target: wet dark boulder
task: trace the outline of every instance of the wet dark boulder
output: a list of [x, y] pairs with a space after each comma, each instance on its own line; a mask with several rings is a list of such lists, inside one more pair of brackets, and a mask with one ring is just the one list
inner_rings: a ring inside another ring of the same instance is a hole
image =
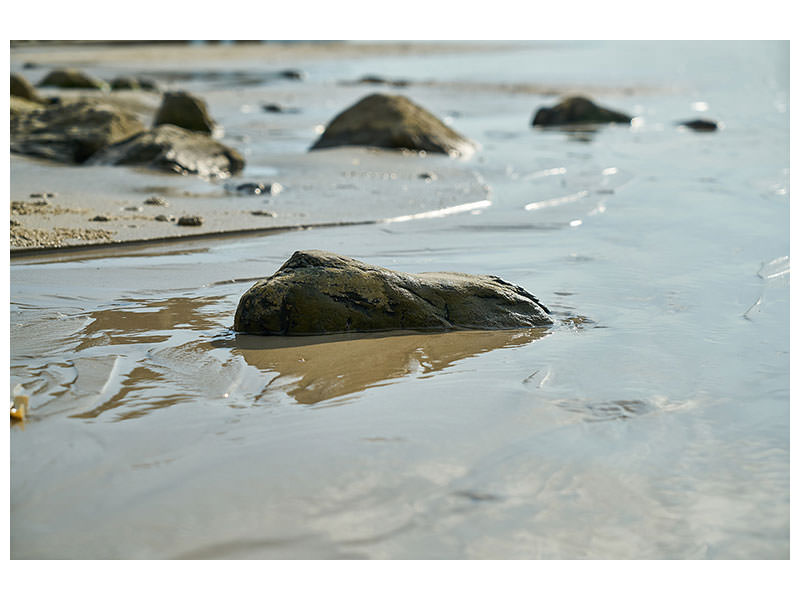
[[186, 130], [212, 134], [217, 127], [210, 115], [206, 104], [203, 100], [183, 91], [165, 93], [161, 104], [154, 120], [154, 126], [167, 124], [176, 125]]
[[630, 124], [632, 117], [626, 114], [599, 106], [589, 99], [584, 97], [577, 96], [564, 99], [558, 104], [550, 108], [542, 107], [536, 112], [532, 122], [532, 126], [555, 126], [589, 124], [618, 123]]
[[310, 150], [314, 150], [342, 146], [362, 146], [443, 153], [453, 156], [468, 156], [476, 150], [474, 144], [453, 130], [425, 109], [415, 104], [405, 96], [397, 95], [371, 94], [335, 117]]
[[10, 95], [14, 97], [21, 98], [28, 101], [38, 103], [43, 103], [44, 101], [37, 93], [34, 87], [27, 79], [20, 75], [15, 73], [11, 73], [10, 78]]
[[705, 119], [697, 119], [679, 123], [679, 125], [690, 129], [694, 131], [703, 132], [712, 132], [718, 130], [718, 124], [713, 121]]
[[75, 69], [58, 69], [50, 72], [36, 85], [39, 87], [47, 87], [87, 89], [96, 89], [103, 90], [108, 88], [108, 84], [102, 80]]
[[163, 125], [139, 134], [125, 141], [106, 148], [92, 157], [90, 164], [137, 165], [182, 174], [194, 174], [206, 177], [227, 177], [242, 170], [244, 166], [244, 159], [237, 151], [201, 133], [192, 132], [173, 125]]
[[494, 276], [441, 273], [408, 274], [366, 264], [351, 258], [317, 250], [296, 252], [276, 273], [252, 286], [241, 298], [234, 318], [234, 329], [239, 332], [266, 335], [302, 335], [392, 330], [515, 329], [553, 325], [549, 310], [527, 291]]
[[43, 106], [35, 105], [31, 107], [27, 101], [11, 98], [19, 102], [12, 102], [10, 129], [10, 152], [36, 156], [67, 163], [82, 163], [103, 148], [131, 137], [144, 130], [144, 126], [134, 114], [99, 101], [85, 100], [65, 102]]

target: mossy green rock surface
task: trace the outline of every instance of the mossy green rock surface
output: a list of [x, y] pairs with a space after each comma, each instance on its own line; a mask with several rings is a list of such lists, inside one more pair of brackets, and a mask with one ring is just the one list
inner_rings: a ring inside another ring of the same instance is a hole
[[553, 325], [549, 311], [530, 293], [495, 276], [442, 273], [408, 274], [366, 264], [348, 257], [317, 250], [297, 251], [274, 275], [255, 284], [241, 298], [234, 318], [234, 329], [239, 332], [267, 335], [301, 335], [396, 330], [513, 329]]
[[335, 117], [311, 149], [315, 150], [340, 146], [362, 146], [444, 153], [454, 156], [468, 156], [475, 151], [474, 144], [453, 130], [429, 112], [402, 95], [371, 94]]
[[182, 174], [194, 174], [206, 177], [227, 177], [243, 169], [245, 161], [237, 151], [201, 133], [189, 131], [174, 125], [162, 125], [104, 149], [92, 158], [89, 164], [137, 165]]
[[60, 69], [49, 72], [38, 84], [39, 87], [75, 88], [79, 89], [108, 89], [108, 84], [102, 80], [89, 75], [75, 69]]
[[11, 152], [36, 156], [67, 163], [82, 163], [106, 146], [126, 139], [144, 130], [144, 126], [135, 115], [98, 101], [81, 100], [42, 106], [31, 107], [29, 102], [13, 98], [18, 102], [12, 102], [10, 129]]
[[630, 123], [633, 118], [629, 115], [602, 107], [585, 97], [576, 96], [565, 99], [558, 104], [550, 108], [544, 107], [537, 111], [532, 122], [532, 126], [555, 126], [577, 124]]
[[160, 107], [154, 121], [154, 126], [166, 124], [176, 125], [187, 130], [210, 134], [215, 130], [216, 124], [210, 116], [206, 104], [203, 100], [183, 91], [165, 93]]

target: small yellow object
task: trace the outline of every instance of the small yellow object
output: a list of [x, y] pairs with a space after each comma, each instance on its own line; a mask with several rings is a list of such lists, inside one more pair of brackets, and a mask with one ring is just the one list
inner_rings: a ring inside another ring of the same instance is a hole
[[26, 417], [28, 406], [28, 396], [24, 395], [15, 396], [10, 406], [10, 417], [12, 421], [24, 421]]

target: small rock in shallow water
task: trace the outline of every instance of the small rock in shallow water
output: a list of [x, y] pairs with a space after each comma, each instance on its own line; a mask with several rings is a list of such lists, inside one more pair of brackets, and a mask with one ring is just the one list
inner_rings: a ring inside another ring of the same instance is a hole
[[351, 258], [317, 250], [296, 252], [275, 274], [255, 284], [241, 298], [234, 318], [234, 329], [239, 332], [267, 335], [303, 335], [363, 331], [481, 329], [514, 329], [553, 325], [550, 311], [528, 292], [495, 276], [442, 273], [407, 274], [366, 264]]
[[537, 111], [532, 122], [532, 126], [555, 126], [577, 124], [624, 123], [630, 124], [632, 119], [629, 115], [599, 106], [589, 99], [584, 97], [576, 96], [567, 98], [551, 108], [543, 107]]
[[107, 222], [112, 220], [112, 217], [105, 215], [96, 215], [96, 216], [90, 219], [90, 221], [99, 222]]
[[714, 121], [703, 119], [697, 119], [695, 120], [687, 121], [679, 123], [680, 126], [686, 127], [695, 131], [706, 132], [710, 132], [718, 130], [718, 124]]
[[237, 193], [244, 195], [276, 195], [281, 192], [283, 188], [281, 184], [276, 182], [272, 182], [270, 183], [245, 183], [237, 185], [234, 189]]
[[169, 204], [161, 197], [157, 196], [153, 196], [148, 198], [143, 202], [147, 205], [160, 206], [165, 207]]
[[157, 221], [164, 222], [169, 222], [174, 220], [175, 218], [171, 215], [158, 214], [154, 219]]
[[153, 81], [149, 79], [130, 76], [121, 76], [111, 80], [111, 89], [115, 91], [120, 90], [133, 90], [156, 91], [158, 90], [157, 86]]
[[396, 87], [404, 87], [408, 86], [410, 82], [408, 80], [398, 79], [394, 80], [376, 75], [365, 75], [355, 82], [357, 84], [389, 85]]
[[278, 75], [283, 78], [287, 79], [296, 80], [303, 80], [307, 78], [306, 72], [300, 70], [292, 69], [288, 69], [279, 72]]
[[182, 226], [200, 226], [204, 223], [202, 217], [198, 216], [183, 216], [178, 219], [177, 225]]
[[255, 216], [260, 216], [271, 217], [273, 218], [277, 216], [275, 212], [263, 210], [253, 210], [255, 211], [251, 211], [251, 214]]
[[125, 211], [134, 212], [142, 212], [142, 208], [138, 206], [129, 206], [124, 208]]
[[290, 113], [297, 113], [300, 111], [297, 108], [285, 107], [281, 105], [272, 103], [262, 105], [262, 109], [266, 112], [275, 113], [281, 113], [285, 114]]

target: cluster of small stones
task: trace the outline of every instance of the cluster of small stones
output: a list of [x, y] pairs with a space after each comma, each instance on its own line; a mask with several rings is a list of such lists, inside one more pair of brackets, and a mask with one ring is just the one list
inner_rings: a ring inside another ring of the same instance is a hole
[[11, 201], [11, 213], [17, 215], [57, 215], [70, 213], [79, 214], [88, 212], [84, 209], [64, 207], [52, 204], [47, 200], [43, 199], [30, 202], [20, 201]]

